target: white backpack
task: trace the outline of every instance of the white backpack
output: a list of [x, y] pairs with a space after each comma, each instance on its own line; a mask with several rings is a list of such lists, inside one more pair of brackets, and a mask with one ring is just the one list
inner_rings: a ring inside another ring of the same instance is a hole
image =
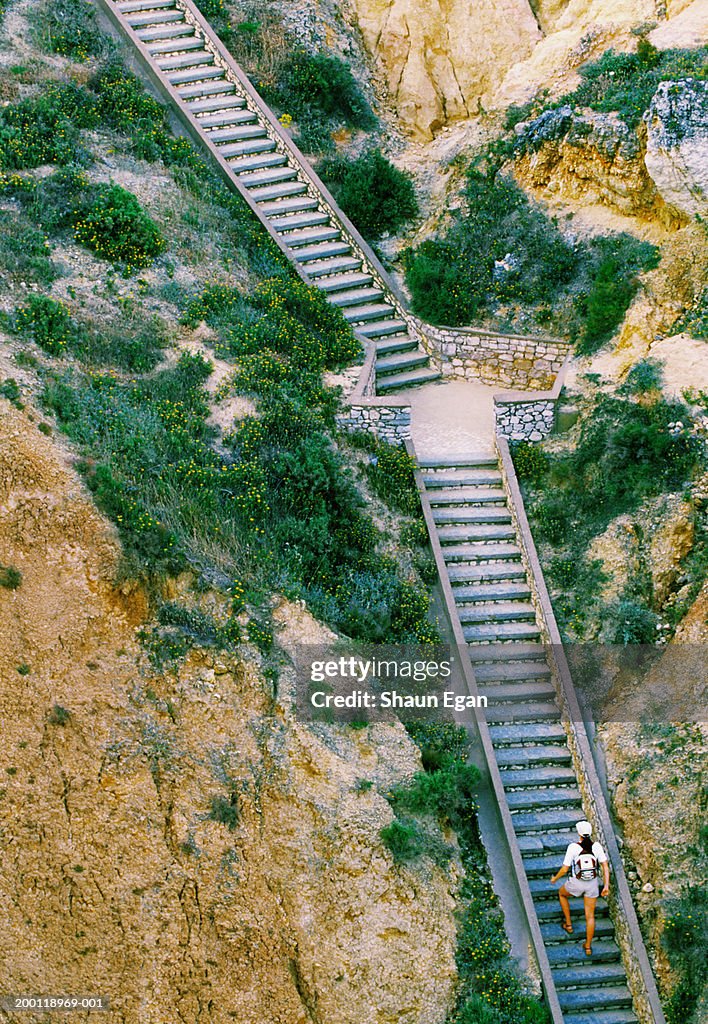
[[590, 881], [596, 879], [598, 872], [598, 863], [594, 854], [583, 851], [577, 857], [574, 863], [574, 872], [576, 879], [584, 881]]

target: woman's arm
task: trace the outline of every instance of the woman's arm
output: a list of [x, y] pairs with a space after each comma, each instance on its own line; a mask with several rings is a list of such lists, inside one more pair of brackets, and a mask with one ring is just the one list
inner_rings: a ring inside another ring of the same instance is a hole
[[603, 861], [602, 865], [604, 880], [604, 885], [600, 895], [604, 898], [608, 896], [609, 890], [609, 878], [610, 878], [608, 861]]
[[553, 884], [568, 873], [570, 867], [566, 865], [562, 865], [561, 867], [555, 875], [551, 877], [551, 883]]

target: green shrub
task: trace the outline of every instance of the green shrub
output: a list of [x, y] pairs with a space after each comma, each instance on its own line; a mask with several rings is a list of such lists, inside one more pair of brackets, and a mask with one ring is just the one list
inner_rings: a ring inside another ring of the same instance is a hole
[[93, 98], [84, 88], [71, 84], [51, 85], [36, 97], [23, 100], [0, 109], [0, 167], [8, 169], [32, 168], [47, 163], [67, 164], [88, 162], [86, 152], [79, 144], [80, 129], [96, 126], [96, 113]]
[[22, 410], [24, 407], [21, 401], [21, 391], [19, 386], [14, 378], [6, 378], [0, 385], [0, 396], [11, 402], [17, 409]]
[[123, 265], [127, 273], [148, 266], [166, 249], [166, 243], [157, 226], [143, 209], [135, 196], [117, 184], [91, 186], [74, 222], [75, 239], [100, 257], [113, 263]]
[[398, 169], [377, 149], [372, 149], [354, 160], [343, 157], [332, 157], [322, 161], [318, 167], [318, 172], [332, 192], [340, 207], [367, 239], [376, 240], [386, 233], [395, 233], [418, 214], [419, 210], [411, 175]]
[[104, 38], [97, 28], [94, 8], [85, 0], [49, 0], [38, 9], [35, 31], [41, 46], [48, 52], [68, 57], [79, 62], [85, 62], [91, 57], [100, 56], [104, 48]]
[[697, 885], [688, 888], [677, 898], [667, 901], [666, 908], [666, 921], [662, 942], [668, 954], [672, 967], [678, 972], [679, 980], [666, 1005], [667, 1024], [699, 1024], [706, 999], [706, 980], [708, 973], [708, 901], [704, 887]]
[[0, 587], [11, 590], [18, 589], [22, 581], [22, 574], [19, 570], [12, 566], [6, 566], [0, 565]]
[[608, 50], [598, 61], [587, 64], [580, 69], [582, 81], [575, 91], [559, 100], [558, 104], [567, 103], [604, 112], [616, 111], [630, 128], [637, 127], [649, 105], [659, 82], [684, 78], [704, 79], [708, 77], [707, 48], [703, 47], [692, 50], [673, 49], [658, 51], [646, 40], [640, 40], [636, 53], [617, 53]]
[[631, 600], [622, 600], [610, 609], [613, 625], [613, 631], [611, 637], [611, 643], [624, 645], [633, 644], [651, 644], [655, 642], [657, 634], [657, 615], [650, 610]]
[[57, 276], [57, 270], [51, 259], [51, 249], [44, 233], [36, 229], [23, 214], [15, 211], [3, 210], [3, 229], [0, 233], [0, 282], [4, 285], [17, 284], [21, 281], [35, 283], [46, 286], [52, 283]]
[[298, 120], [312, 120], [318, 114], [342, 121], [354, 127], [369, 131], [376, 126], [376, 119], [366, 99], [348, 67], [341, 59], [320, 53], [313, 55], [301, 49], [296, 49], [287, 58], [279, 69], [275, 86], [265, 94]]
[[406, 786], [394, 790], [392, 801], [395, 810], [401, 809], [414, 814], [431, 814], [457, 830], [464, 829], [466, 822], [466, 816], [473, 816], [476, 810], [476, 803], [473, 795], [480, 778], [479, 770], [472, 765], [451, 760], [444, 767], [432, 773], [426, 771], [417, 773]]
[[14, 318], [14, 326], [17, 332], [30, 338], [49, 354], [62, 355], [76, 338], [78, 330], [66, 304], [42, 295], [30, 295], [26, 306], [17, 308]]
[[653, 359], [648, 358], [640, 361], [633, 366], [628, 373], [622, 386], [622, 392], [632, 395], [637, 395], [661, 389], [663, 376], [662, 364]]
[[372, 455], [366, 467], [367, 479], [374, 493], [393, 510], [408, 515], [421, 515], [420, 499], [415, 480], [416, 462], [408, 453], [403, 445], [395, 445], [377, 440], [369, 445]]
[[225, 825], [233, 832], [238, 826], [240, 816], [237, 797], [233, 792], [229, 798], [219, 795], [212, 796], [209, 814], [210, 819]]
[[391, 823], [380, 830], [380, 837], [397, 863], [405, 863], [415, 859], [423, 853], [425, 848], [425, 840], [420, 828], [414, 820], [394, 818]]
[[511, 443], [510, 448], [515, 470], [520, 481], [527, 481], [535, 485], [539, 485], [548, 471], [549, 465], [549, 460], [545, 451], [536, 444], [522, 441]]
[[68, 724], [72, 717], [70, 711], [59, 704], [55, 704], [50, 712], [48, 716], [48, 721], [52, 724], [62, 726]]
[[550, 302], [570, 280], [576, 268], [577, 258], [573, 248], [564, 241], [558, 230], [511, 179], [473, 168], [469, 171], [466, 189], [467, 211], [442, 238], [426, 240], [420, 246], [405, 253], [406, 280], [411, 290], [415, 312], [436, 324], [462, 325], [483, 314], [493, 312], [500, 302], [518, 302], [536, 305]]
[[199, 0], [197, 6], [206, 19], [225, 45], [229, 46], [235, 34], [231, 23], [228, 9], [224, 0]]

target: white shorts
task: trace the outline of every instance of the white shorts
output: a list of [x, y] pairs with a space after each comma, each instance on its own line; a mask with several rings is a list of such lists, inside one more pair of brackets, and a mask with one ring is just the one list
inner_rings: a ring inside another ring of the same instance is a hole
[[599, 878], [585, 881], [574, 877], [569, 877], [565, 883], [565, 888], [569, 895], [576, 897], [581, 897], [598, 898], [600, 893]]

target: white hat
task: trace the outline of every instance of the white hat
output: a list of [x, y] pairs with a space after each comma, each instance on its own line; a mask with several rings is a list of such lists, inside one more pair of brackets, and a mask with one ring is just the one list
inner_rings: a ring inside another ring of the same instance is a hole
[[592, 827], [591, 823], [585, 820], [582, 820], [576, 823], [576, 830], [580, 836], [588, 836], [588, 837], [592, 835]]

